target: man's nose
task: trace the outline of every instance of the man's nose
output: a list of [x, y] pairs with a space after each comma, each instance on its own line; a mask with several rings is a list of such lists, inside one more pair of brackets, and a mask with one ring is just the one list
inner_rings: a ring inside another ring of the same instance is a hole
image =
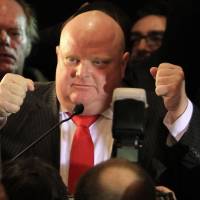
[[77, 65], [76, 70], [76, 76], [87, 77], [89, 75], [90, 71], [90, 67], [88, 62], [81, 62]]
[[138, 44], [137, 49], [140, 50], [149, 50], [149, 44], [148, 46], [147, 42], [145, 38], [141, 38], [141, 39]]
[[10, 38], [8, 33], [6, 33], [8, 32], [4, 30], [0, 30], [0, 44], [3, 45], [1, 44], [8, 45], [9, 45], [10, 41]]

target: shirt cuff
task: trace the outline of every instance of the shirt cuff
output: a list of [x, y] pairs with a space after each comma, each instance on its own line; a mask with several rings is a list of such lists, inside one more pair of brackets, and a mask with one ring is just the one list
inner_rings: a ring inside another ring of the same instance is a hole
[[186, 109], [182, 115], [173, 123], [171, 125], [170, 120], [168, 114], [168, 112], [166, 115], [163, 121], [163, 122], [168, 129], [172, 137], [178, 142], [187, 130], [192, 116], [193, 110], [193, 105], [189, 99], [188, 100], [188, 104]]
[[3, 128], [7, 121], [7, 117], [0, 117], [0, 129]]

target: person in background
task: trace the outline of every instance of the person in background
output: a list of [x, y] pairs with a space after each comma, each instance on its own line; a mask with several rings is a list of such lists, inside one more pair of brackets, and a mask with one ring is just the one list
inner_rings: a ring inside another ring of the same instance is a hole
[[161, 46], [164, 33], [165, 33], [167, 22], [167, 20], [169, 9], [165, 0], [161, 0], [163, 1], [156, 1], [153, 3], [146, 3], [142, 8], [138, 9], [134, 19], [133, 22], [131, 29], [130, 41], [132, 46], [130, 58], [130, 62], [140, 62], [147, 58], [155, 51]]
[[124, 159], [120, 159], [114, 158], [116, 159], [111, 159], [98, 164], [85, 173], [80, 179], [77, 185], [75, 196], [75, 200], [125, 200], [156, 200], [156, 196], [155, 187], [154, 183], [151, 177], [146, 172], [138, 163], [134, 163]]
[[31, 51], [32, 45], [38, 38], [37, 25], [35, 17], [32, 10], [30, 6], [22, 0], [1, 0], [0, 3], [0, 80], [7, 73], [14, 73], [22, 75], [22, 74], [26, 77], [31, 78], [36, 81], [44, 81], [46, 80], [42, 74], [38, 69], [34, 68], [24, 67], [26, 58], [28, 57]]
[[[6, 74], [0, 83], [0, 106], [2, 161], [12, 159], [48, 130], [52, 130], [50, 134], [32, 148], [23, 153], [22, 157], [27, 157], [35, 155], [49, 162], [59, 170], [64, 182], [70, 188], [69, 192], [73, 194], [77, 181], [82, 174], [95, 165], [110, 158], [113, 146], [112, 129], [112, 119], [113, 113], [111, 105], [113, 90], [121, 86], [129, 56], [127, 48], [129, 38], [126, 33], [130, 33], [130, 29], [124, 21], [125, 15], [120, 9], [108, 2], [99, 1], [84, 7], [64, 23], [61, 33], [59, 45], [56, 47], [57, 59], [56, 78], [55, 82], [43, 83], [35, 83], [31, 80], [15, 74]], [[165, 185], [176, 192], [176, 184], [186, 174], [190, 174], [194, 167], [199, 166], [200, 160], [199, 132], [197, 128], [200, 124], [200, 118], [198, 110], [188, 98], [185, 89], [184, 73], [181, 67], [170, 63], [162, 63], [155, 67], [151, 67], [151, 73], [155, 80], [156, 90], [152, 95], [148, 94], [148, 107], [143, 145], [140, 156], [140, 163], [152, 176], [159, 185]], [[74, 116], [71, 120], [58, 126], [60, 121], [71, 116], [76, 105], [81, 103], [85, 108], [80, 116]], [[92, 122], [86, 127], [80, 123], [86, 120]], [[86, 137], [82, 138], [80, 132], [83, 128]], [[183, 189], [185, 185], [179, 185]], [[75, 173], [72, 169], [77, 169]]]
[[17, 161], [9, 161], [3, 164], [3, 169], [2, 184], [4, 187], [7, 194], [9, 200], [49, 200], [68, 200], [67, 193], [67, 189], [60, 176], [59, 172], [53, 167], [47, 163], [40, 159], [36, 157], [30, 157], [30, 158], [15, 160]]
[[[199, 24], [199, 20], [200, 14], [199, 10], [200, 8], [197, 0], [188, 0], [184, 1], [176, 0], [171, 2], [170, 7], [170, 12], [168, 13], [167, 26], [163, 39], [161, 47], [154, 53], [148, 61], [138, 66], [137, 70], [141, 69], [140, 67], [158, 66], [159, 63], [166, 62], [173, 63], [177, 65], [181, 66], [184, 71], [184, 75], [186, 91], [188, 97], [193, 103], [193, 115], [199, 115], [194, 113], [199, 113], [200, 100], [199, 85], [199, 75], [198, 70], [199, 58], [198, 60], [199, 55], [198, 51], [194, 50], [194, 47], [200, 45], [199, 35], [200, 31], [196, 29], [196, 25]], [[193, 161], [191, 161], [191, 166], [188, 162], [188, 166], [184, 169], [180, 170], [175, 170], [171, 176], [166, 179], [166, 176], [160, 177], [160, 181], [163, 178], [162, 182], [168, 182], [168, 185], [173, 182], [173, 187], [171, 187], [176, 193], [177, 199], [185, 200], [189, 199], [196, 200], [196, 197], [199, 195], [198, 188], [200, 177], [200, 168], [199, 164], [194, 167], [193, 165]], [[191, 148], [186, 145], [182, 146], [182, 151], [186, 153], [191, 150], [191, 155], [195, 155], [196, 159], [200, 155], [197, 150], [200, 142], [197, 135], [193, 139], [191, 138], [190, 144], [195, 145]], [[172, 154], [167, 156], [173, 166], [169, 167], [172, 168], [179, 168], [178, 164], [176, 167], [174, 165], [179, 157], [174, 156], [172, 152]], [[144, 79], [141, 78], [138, 87], [142, 87], [146, 86], [147, 90], [155, 87], [153, 82], [151, 87], [147, 87], [145, 83], [145, 78], [147, 74], [148, 77], [148, 69], [144, 77]], [[135, 85], [135, 75], [133, 71], [131, 78], [131, 70], [128, 74], [131, 81], [127, 83], [132, 87], [136, 86]], [[178, 146], [176, 144], [172, 149], [178, 151]], [[193, 128], [199, 131], [197, 123]]]
[[130, 57], [125, 78], [133, 83], [134, 87], [141, 87], [145, 89], [151, 90], [155, 90], [155, 86], [154, 81], [152, 77], [149, 72], [151, 66], [147, 64], [148, 61], [155, 52], [160, 48], [166, 28], [167, 24], [167, 19], [169, 11], [169, 3], [166, 2], [166, 0], [162, 0], [160, 1], [146, 2], [142, 7], [138, 9], [133, 19], [133, 23], [131, 28], [130, 39], [131, 50]]

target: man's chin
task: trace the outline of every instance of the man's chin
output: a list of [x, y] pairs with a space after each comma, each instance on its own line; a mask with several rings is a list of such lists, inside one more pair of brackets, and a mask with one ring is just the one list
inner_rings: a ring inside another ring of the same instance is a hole
[[0, 63], [0, 70], [1, 74], [12, 73], [16, 72], [15, 71], [15, 67], [14, 66], [7, 63]]
[[70, 98], [72, 103], [76, 105], [77, 104], [81, 104], [79, 103], [84, 104], [86, 104], [84, 103], [88, 101], [85, 99], [86, 98], [76, 96], [72, 95], [74, 96], [70, 96], [72, 97]]

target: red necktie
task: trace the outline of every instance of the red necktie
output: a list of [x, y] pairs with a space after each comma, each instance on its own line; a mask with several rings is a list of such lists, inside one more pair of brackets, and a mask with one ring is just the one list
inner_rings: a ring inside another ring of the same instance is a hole
[[70, 156], [69, 168], [68, 187], [70, 194], [74, 194], [76, 186], [77, 182], [81, 175], [94, 165], [94, 147], [91, 136], [90, 135], [89, 129], [90, 125], [94, 123], [97, 119], [99, 115], [94, 115], [96, 116], [74, 116], [72, 119], [73, 121], [77, 126], [75, 134], [73, 138]]

